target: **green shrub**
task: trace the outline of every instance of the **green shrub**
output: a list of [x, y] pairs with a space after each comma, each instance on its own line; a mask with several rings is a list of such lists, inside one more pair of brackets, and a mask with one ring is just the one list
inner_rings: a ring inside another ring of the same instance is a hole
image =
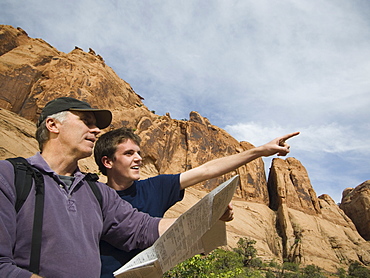
[[268, 267], [275, 268], [280, 268], [280, 267], [279, 263], [274, 260], [270, 260], [272, 261], [268, 262]]
[[337, 272], [338, 277], [341, 278], [346, 278], [347, 277], [346, 272], [346, 270], [342, 268], [339, 268]]
[[219, 274], [220, 273], [227, 270], [241, 269], [243, 266], [242, 257], [241, 259], [240, 255], [234, 252], [221, 249], [216, 249], [208, 256], [209, 258], [212, 262], [212, 266], [219, 270]]
[[[254, 246], [257, 241], [246, 238], [240, 238], [236, 247], [231, 252], [223, 249], [216, 249], [207, 255], [197, 255], [181, 263], [163, 275], [166, 278], [257, 278], [322, 278], [327, 277], [322, 273], [322, 269], [314, 265], [309, 265], [300, 269], [299, 264], [291, 262], [284, 262], [281, 266], [274, 260], [264, 263], [260, 258], [256, 257], [257, 251]], [[349, 265], [348, 276], [343, 268], [339, 269], [335, 277], [333, 273], [328, 277], [349, 278], [370, 278], [370, 270], [361, 265], [358, 261]]]
[[231, 251], [227, 251], [222, 249], [216, 249], [207, 256], [197, 255], [189, 259], [178, 265], [169, 271], [165, 273], [163, 277], [179, 277], [184, 278], [191, 277], [204, 278], [209, 277], [226, 278], [247, 277], [243, 268], [243, 263], [241, 257], [236, 253]]
[[250, 261], [249, 266], [249, 267], [256, 268], [260, 268], [258, 269], [262, 268], [263, 264], [263, 263], [261, 259], [262, 258], [254, 258]]
[[299, 264], [291, 262], [284, 262], [283, 265], [283, 269], [286, 270], [293, 272], [298, 272], [299, 270]]
[[321, 272], [321, 268], [317, 267], [319, 266], [312, 265], [308, 265], [301, 271], [302, 273], [301, 277], [304, 278], [324, 278], [327, 276], [324, 276]]
[[254, 259], [256, 257], [257, 251], [254, 246], [254, 245], [256, 242], [257, 241], [246, 238], [240, 238], [237, 243], [237, 246], [239, 247], [232, 249], [243, 258], [242, 259], [244, 266], [250, 266], [252, 259]]
[[270, 270], [269, 269], [266, 273], [266, 274], [265, 278], [276, 278], [276, 275]]
[[186, 260], [172, 269], [166, 272], [163, 276], [164, 277], [169, 277], [167, 278], [174, 277], [197, 277], [202, 278], [202, 277], [206, 278], [207, 276], [204, 274], [208, 273], [209, 265], [206, 258], [200, 255], [195, 255], [195, 256]]
[[348, 270], [348, 277], [352, 278], [369, 278], [370, 276], [370, 270], [361, 265], [358, 261], [351, 263]]

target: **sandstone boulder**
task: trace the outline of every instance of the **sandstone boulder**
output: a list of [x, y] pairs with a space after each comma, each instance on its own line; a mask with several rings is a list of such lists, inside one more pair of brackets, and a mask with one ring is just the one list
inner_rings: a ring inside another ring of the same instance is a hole
[[366, 240], [370, 241], [370, 180], [368, 180], [359, 185], [353, 189], [347, 189], [345, 190], [341, 201], [340, 208], [346, 213], [356, 226], [359, 233]]
[[270, 200], [270, 208], [276, 212], [277, 231], [281, 238], [282, 248], [282, 257], [298, 263], [318, 265], [328, 270], [334, 271], [341, 264], [348, 264], [352, 261], [360, 259], [360, 261], [366, 265], [370, 264], [370, 243], [365, 241], [358, 233], [352, 222], [328, 195], [323, 195], [317, 198], [310, 182], [306, 171], [299, 161], [293, 158], [287, 158], [286, 160], [278, 159], [273, 159], [272, 166], [269, 174], [268, 185]]

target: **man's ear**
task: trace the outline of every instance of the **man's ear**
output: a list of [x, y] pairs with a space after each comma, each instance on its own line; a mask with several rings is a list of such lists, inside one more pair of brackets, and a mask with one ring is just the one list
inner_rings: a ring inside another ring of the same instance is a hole
[[52, 118], [47, 118], [45, 124], [46, 124], [46, 128], [52, 133], [58, 134], [59, 132], [59, 128], [57, 124], [57, 120]]
[[108, 156], [103, 156], [101, 159], [101, 161], [105, 168], [106, 167], [107, 169], [111, 169], [112, 167], [112, 160], [107, 157]]

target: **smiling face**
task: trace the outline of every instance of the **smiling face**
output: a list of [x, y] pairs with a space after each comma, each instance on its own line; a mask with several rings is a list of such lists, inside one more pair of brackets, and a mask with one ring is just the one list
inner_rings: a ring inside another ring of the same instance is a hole
[[117, 145], [117, 148], [113, 160], [109, 159], [105, 156], [104, 159], [104, 164], [107, 169], [108, 180], [113, 181], [120, 185], [120, 189], [125, 189], [132, 185], [133, 181], [140, 179], [140, 167], [142, 164], [142, 158], [140, 155], [140, 148], [135, 142], [130, 139], [128, 139], [123, 142]]
[[100, 133], [100, 129], [96, 125], [96, 121], [93, 112], [73, 112], [68, 112], [66, 119], [62, 123], [58, 123], [58, 127], [59, 131], [58, 139], [60, 143], [62, 148], [67, 152], [79, 159], [87, 157], [91, 155], [96, 140], [96, 136]]

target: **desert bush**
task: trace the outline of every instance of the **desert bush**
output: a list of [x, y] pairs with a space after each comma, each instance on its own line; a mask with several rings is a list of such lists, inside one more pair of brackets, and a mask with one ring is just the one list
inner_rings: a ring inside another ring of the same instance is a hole
[[351, 263], [348, 270], [348, 278], [369, 278], [370, 276], [370, 270], [361, 265], [358, 261]]

